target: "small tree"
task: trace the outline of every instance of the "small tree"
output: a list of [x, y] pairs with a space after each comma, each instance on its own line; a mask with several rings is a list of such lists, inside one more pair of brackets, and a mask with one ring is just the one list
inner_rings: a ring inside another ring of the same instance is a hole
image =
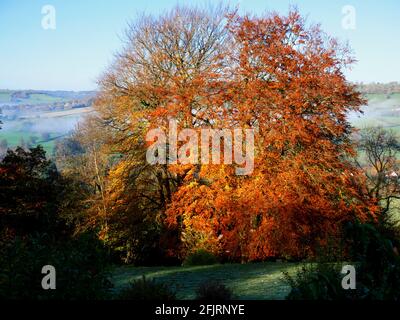
[[369, 196], [376, 199], [382, 205], [382, 219], [387, 218], [387, 214], [396, 207], [395, 199], [400, 199], [400, 168], [399, 164], [400, 148], [400, 141], [398, 136], [391, 130], [386, 130], [380, 127], [370, 128], [362, 130], [359, 142], [359, 147], [361, 154], [358, 161], [358, 165], [364, 170], [367, 181], [367, 187]]
[[14, 151], [9, 149], [6, 155], [0, 163], [0, 232], [7, 230], [11, 230], [16, 234], [24, 236], [31, 233], [41, 231], [50, 233], [57, 232], [56, 227], [59, 222], [56, 212], [59, 205], [59, 194], [65, 188], [54, 164], [46, 158], [45, 152], [41, 146], [27, 150], [19, 147]]

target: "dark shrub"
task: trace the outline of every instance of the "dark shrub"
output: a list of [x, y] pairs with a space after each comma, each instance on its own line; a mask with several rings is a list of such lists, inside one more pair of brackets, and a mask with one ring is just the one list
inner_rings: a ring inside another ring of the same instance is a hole
[[[317, 261], [316, 263], [305, 265], [295, 276], [285, 275], [287, 281], [292, 288], [287, 299], [306, 300], [312, 299], [337, 300], [345, 299], [348, 300], [400, 300], [400, 259], [397, 248], [397, 240], [388, 236], [389, 232], [379, 229], [383, 226], [375, 226], [371, 224], [349, 224], [345, 229], [346, 241], [347, 245], [346, 249], [349, 263], [329, 263], [325, 261]], [[344, 275], [340, 273], [342, 264], [350, 264], [356, 266], [356, 289], [345, 290], [340, 286]]]
[[[77, 199], [69, 196], [67, 191], [70, 187], [69, 182], [60, 175], [54, 163], [46, 159], [45, 151], [39, 146], [28, 151], [18, 147], [15, 151], [8, 150], [6, 157], [0, 162], [0, 293], [0, 299], [102, 299], [107, 297], [111, 285], [108, 279], [107, 269], [109, 258], [107, 251], [97, 237], [91, 234], [82, 234], [74, 237], [72, 223], [66, 221], [61, 214]], [[44, 265], [54, 266], [56, 270], [56, 290], [44, 290], [41, 285], [44, 276], [41, 272]]]
[[199, 249], [193, 253], [188, 255], [184, 261], [183, 264], [185, 266], [195, 266], [206, 265], [210, 265], [218, 263], [218, 261], [216, 257], [211, 253], [203, 249]]
[[233, 294], [231, 290], [223, 284], [217, 281], [208, 281], [201, 284], [196, 291], [196, 300], [207, 300], [211, 301], [226, 300], [232, 300], [233, 298]]
[[22, 237], [36, 233], [43, 233], [57, 235], [63, 233], [65, 227], [63, 223], [59, 218], [58, 213], [62, 200], [59, 196], [64, 188], [64, 182], [57, 170], [55, 165], [51, 161], [46, 159], [45, 152], [41, 146], [26, 151], [19, 147], [14, 151], [8, 150], [6, 155], [0, 163], [0, 232], [9, 232]]
[[[27, 299], [31, 300], [56, 299], [65, 300], [104, 299], [109, 297], [109, 291], [111, 284], [108, 280], [107, 266], [108, 256], [100, 241], [89, 235], [83, 235], [76, 239], [59, 242], [55, 242], [43, 234], [39, 236], [32, 236], [23, 239], [18, 237], [7, 243], [0, 246], [0, 299]], [[44, 290], [40, 284], [44, 276], [41, 271], [44, 265], [53, 265], [56, 270], [56, 290]]]
[[299, 271], [294, 276], [290, 276], [288, 273], [284, 273], [286, 280], [292, 288], [286, 299], [291, 300], [341, 300], [346, 298], [345, 293], [346, 291], [341, 288], [341, 279], [340, 268], [337, 264], [319, 263], [310, 264], [312, 263], [303, 265]]
[[133, 281], [128, 288], [122, 289], [117, 298], [121, 300], [157, 300], [168, 301], [176, 299], [176, 292], [170, 289], [166, 284], [158, 282], [153, 279], [147, 280], [144, 275], [141, 279]]

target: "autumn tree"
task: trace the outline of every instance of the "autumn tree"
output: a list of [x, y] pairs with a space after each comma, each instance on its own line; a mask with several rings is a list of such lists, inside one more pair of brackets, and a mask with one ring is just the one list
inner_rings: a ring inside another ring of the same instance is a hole
[[[303, 257], [312, 254], [331, 237], [340, 236], [340, 226], [348, 221], [365, 219], [374, 215], [374, 200], [366, 196], [360, 183], [361, 175], [348, 159], [354, 152], [350, 139], [351, 128], [345, 117], [349, 111], [357, 111], [364, 101], [354, 87], [346, 81], [342, 71], [353, 62], [349, 49], [323, 33], [318, 26], [309, 26], [295, 9], [285, 16], [273, 13], [259, 17], [243, 16], [220, 7], [209, 10], [194, 8], [177, 7], [171, 11], [158, 17], [145, 16], [127, 28], [125, 48], [116, 56], [115, 61], [100, 79], [100, 92], [95, 105], [108, 156], [119, 157], [108, 173], [104, 197], [108, 205], [104, 212], [110, 224], [102, 228], [101, 235], [126, 251], [126, 261], [134, 260], [146, 239], [152, 239], [151, 247], [162, 246], [171, 254], [184, 256], [194, 250], [203, 248], [236, 260], [255, 260], [275, 256]], [[146, 160], [147, 143], [146, 136], [150, 129], [158, 128], [168, 131], [171, 119], [176, 119], [177, 129], [255, 129], [254, 171], [245, 177], [236, 175], [237, 164], [149, 164]], [[99, 206], [93, 220], [101, 221], [102, 211]]]
[[[96, 124], [87, 122], [78, 130], [79, 140], [90, 135], [84, 130], [97, 131], [101, 136], [86, 141], [100, 141], [101, 151], [108, 159], [114, 159], [116, 164], [110, 167], [103, 179], [102, 199], [98, 198], [92, 203], [89, 216], [90, 225], [99, 227], [101, 239], [106, 239], [113, 247], [123, 251], [125, 261], [137, 261], [141, 259], [139, 252], [145, 251], [147, 246], [151, 252], [159, 251], [160, 243], [167, 249], [173, 247], [177, 239], [176, 230], [169, 230], [165, 223], [165, 211], [175, 191], [182, 184], [188, 168], [178, 168], [177, 172], [165, 165], [151, 166], [146, 160], [147, 145], [144, 137], [150, 128], [167, 126], [169, 117], [176, 117], [180, 119], [180, 126], [193, 127], [208, 121], [202, 118], [204, 102], [213, 92], [209, 90], [211, 84], [226, 65], [228, 32], [224, 25], [227, 10], [220, 5], [210, 10], [179, 7], [160, 17], [144, 16], [127, 27], [125, 48], [115, 57], [114, 62], [99, 80], [100, 92], [95, 102], [95, 107], [99, 120]], [[89, 155], [85, 146], [85, 158]], [[104, 217], [108, 223], [104, 225]]]
[[347, 82], [343, 74], [343, 69], [353, 62], [348, 49], [326, 35], [316, 26], [307, 27], [304, 20], [297, 11], [292, 11], [286, 16], [272, 14], [259, 18], [234, 15], [230, 17], [228, 26], [235, 42], [230, 53], [232, 76], [225, 80], [229, 93], [222, 98], [230, 103], [221, 122], [225, 125], [257, 128], [255, 159], [255, 170], [250, 177], [235, 177], [232, 169], [221, 165], [214, 171], [208, 166], [202, 166], [200, 175], [204, 180], [213, 181], [209, 185], [190, 180], [176, 192], [168, 209], [169, 221], [178, 225], [182, 230], [183, 240], [189, 236], [191, 242], [183, 249], [187, 251], [195, 246], [205, 246], [234, 259], [251, 260], [274, 256], [302, 257], [314, 254], [317, 247], [325, 244], [329, 237], [340, 236], [340, 227], [343, 223], [357, 219], [364, 220], [373, 215], [375, 209], [373, 201], [369, 203], [359, 185], [360, 172], [347, 160], [354, 152], [349, 136], [351, 129], [345, 115], [351, 110], [358, 110], [364, 101], [354, 87]]

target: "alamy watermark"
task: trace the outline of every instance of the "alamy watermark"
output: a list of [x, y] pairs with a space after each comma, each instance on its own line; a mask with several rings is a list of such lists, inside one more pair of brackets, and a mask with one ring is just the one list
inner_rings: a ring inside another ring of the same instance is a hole
[[341, 23], [342, 24], [342, 28], [346, 30], [355, 30], [356, 28], [356, 10], [354, 6], [350, 5], [346, 5], [342, 7], [342, 13], [343, 15]]
[[42, 278], [41, 285], [44, 290], [55, 290], [56, 288], [56, 270], [54, 266], [50, 265], [46, 265], [42, 267], [41, 273], [46, 275]]
[[356, 270], [354, 266], [352, 265], [344, 265], [342, 268], [341, 273], [345, 275], [342, 279], [341, 285], [344, 290], [347, 290], [352, 289], [352, 290], [356, 289]]
[[[159, 128], [149, 130], [146, 136], [146, 141], [151, 144], [148, 149], [146, 155], [147, 162], [151, 164], [211, 164], [236, 164], [235, 173], [238, 175], [250, 175], [254, 169], [254, 143], [255, 129], [244, 129], [240, 128], [230, 129], [183, 129], [178, 132], [178, 122], [172, 118], [169, 122], [168, 132]], [[223, 148], [222, 148], [221, 140], [223, 140]], [[223, 157], [220, 156], [223, 152]]]
[[55, 30], [56, 28], [56, 10], [54, 6], [52, 5], [44, 5], [41, 10], [41, 14], [44, 16], [42, 16], [41, 25], [44, 30]]

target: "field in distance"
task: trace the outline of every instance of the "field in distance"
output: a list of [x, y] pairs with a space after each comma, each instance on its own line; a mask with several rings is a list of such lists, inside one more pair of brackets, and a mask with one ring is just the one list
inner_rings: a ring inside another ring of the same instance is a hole
[[[46, 91], [20, 91], [0, 90], [0, 107], [2, 111], [2, 130], [0, 130], [0, 151], [6, 147], [13, 148], [22, 144], [33, 146], [41, 143], [49, 155], [52, 155], [55, 141], [66, 136], [86, 114], [93, 112], [91, 105], [96, 92]], [[363, 114], [350, 113], [348, 119], [354, 126], [361, 129], [370, 126], [380, 126], [391, 129], [400, 134], [400, 93], [385, 94], [377, 93], [364, 94], [369, 103], [362, 108]]]
[[54, 147], [55, 141], [64, 137], [72, 130], [83, 116], [93, 111], [91, 105], [96, 92], [90, 91], [77, 92], [69, 91], [40, 91], [24, 90], [20, 91], [0, 90], [0, 103], [2, 127], [0, 131], [0, 153], [4, 153], [7, 148], [14, 148], [20, 145], [27, 147], [34, 146], [38, 144], [43, 145], [48, 155], [52, 155]]

